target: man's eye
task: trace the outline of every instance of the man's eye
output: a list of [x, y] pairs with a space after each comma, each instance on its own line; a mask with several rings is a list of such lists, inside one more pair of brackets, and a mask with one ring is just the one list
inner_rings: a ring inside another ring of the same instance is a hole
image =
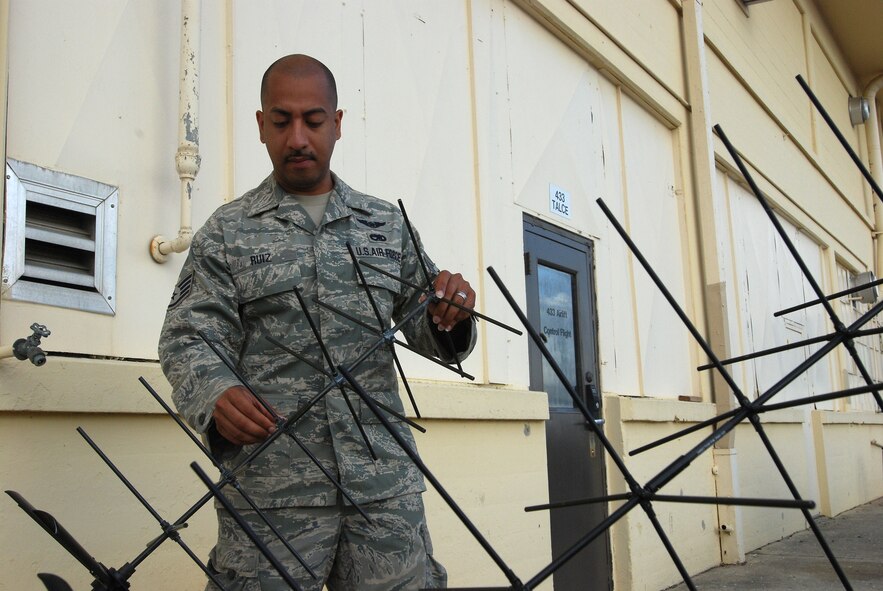
[[281, 121], [273, 121], [272, 123], [275, 127], [280, 128], [284, 127], [288, 122], [285, 120]]
[[309, 127], [314, 129], [319, 127], [324, 123], [324, 119], [322, 120], [307, 120], [306, 122]]

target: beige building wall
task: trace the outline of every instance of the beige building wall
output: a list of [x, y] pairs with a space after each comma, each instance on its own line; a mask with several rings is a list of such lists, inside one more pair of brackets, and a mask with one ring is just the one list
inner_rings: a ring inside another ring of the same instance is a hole
[[[463, 271], [480, 293], [479, 308], [511, 324], [518, 323], [483, 269], [492, 264], [523, 306], [522, 214], [534, 215], [590, 239], [595, 245], [599, 352], [608, 436], [622, 453], [711, 416], [730, 400], [713, 392], [710, 375], [693, 369], [707, 360], [593, 202], [602, 197], [624, 224], [700, 331], [724, 330], [727, 355], [743, 354], [781, 339], [831, 332], [830, 322], [815, 312], [780, 322], [769, 319], [773, 302], [810, 296], [783, 254], [780, 293], [768, 278], [746, 285], [745, 277], [769, 272], [769, 260], [745, 256], [762, 226], [764, 244], [777, 244], [719, 140], [709, 137], [707, 154], [691, 131], [702, 108], [722, 125], [793, 232], [826, 291], [836, 291], [838, 264], [854, 273], [873, 268], [873, 200], [865, 184], [792, 78], [801, 73], [826, 105], [839, 105], [860, 90], [811, 0], [778, 0], [743, 11], [735, 0], [696, 3], [672, 1], [465, 0], [461, 2], [226, 2], [202, 2], [199, 130], [202, 165], [194, 185], [192, 217], [197, 228], [215, 208], [257, 184], [271, 169], [254, 124], [260, 77], [268, 63], [289, 52], [307, 52], [325, 61], [337, 76], [345, 120], [332, 166], [351, 186], [392, 200], [402, 198], [437, 264]], [[136, 382], [143, 374], [168, 401], [169, 389], [156, 364], [156, 344], [165, 308], [185, 255], [157, 265], [147, 254], [151, 236], [177, 232], [179, 181], [174, 166], [181, 14], [179, 1], [77, 2], [10, 0], [8, 11], [8, 95], [5, 102], [6, 157], [118, 186], [120, 191], [116, 313], [113, 317], [0, 298], [0, 347], [26, 335], [32, 321], [49, 325], [49, 362], [41, 369], [10, 359], [0, 359], [0, 482], [58, 518], [100, 561], [118, 568], [160, 530], [74, 430], [82, 425], [164, 517], [173, 519], [203, 493], [187, 464], [208, 464]], [[545, 395], [528, 392], [527, 342], [482, 322], [479, 347], [463, 367], [478, 379], [467, 385], [418, 357], [404, 356], [429, 433], [417, 439], [423, 457], [518, 575], [526, 581], [551, 560], [548, 516], [520, 509], [546, 500]], [[883, 494], [880, 454], [867, 440], [883, 441], [881, 414], [841, 402], [813, 411], [795, 410], [762, 417], [802, 496], [818, 500], [817, 512], [831, 516]], [[656, 503], [658, 518], [691, 572], [698, 572], [805, 527], [797, 512]], [[667, 494], [789, 497], [752, 429], [743, 425], [720, 449], [710, 450], [659, 492]], [[0, 551], [10, 557], [0, 589], [42, 589], [35, 572], [56, 572], [80, 588], [90, 581], [85, 571], [8, 500], [0, 503]], [[677, 582], [679, 576], [643, 513], [637, 509], [611, 529], [615, 588], [656, 590]], [[454, 585], [504, 584], [501, 574], [433, 491], [426, 498], [435, 545]], [[203, 576], [184, 554], [169, 543], [137, 569], [132, 589], [199, 588]], [[846, 386], [848, 360], [839, 352], [782, 395], [783, 399]], [[625, 461], [642, 483], [710, 432], [706, 430]], [[734, 369], [736, 380], [752, 399], [806, 351]], [[212, 511], [204, 509], [182, 535], [204, 557], [214, 538]], [[574, 196], [574, 216], [566, 221], [548, 212], [548, 184], [563, 186]], [[831, 111], [855, 149], [866, 154], [864, 130], [850, 127], [842, 108]], [[708, 287], [718, 283], [725, 298], [719, 315], [709, 313]], [[608, 458], [608, 492], [625, 492], [625, 484]]]
[[[180, 5], [179, 1], [103, 3], [13, 2], [10, 8], [10, 98], [6, 107], [10, 157], [120, 187], [117, 314], [106, 316], [3, 299], [0, 303], [0, 344], [27, 335], [34, 320], [48, 325], [53, 334], [43, 342], [51, 360], [41, 369], [10, 359], [0, 360], [4, 458], [0, 473], [5, 488], [16, 490], [38, 508], [51, 512], [105, 565], [118, 567], [141, 551], [160, 530], [74, 430], [80, 424], [166, 519], [174, 519], [205, 492], [187, 465], [192, 461], [209, 466], [136, 381], [142, 374], [168, 399], [169, 392], [156, 363], [156, 344], [165, 308], [185, 255], [159, 266], [148, 256], [148, 243], [154, 234], [174, 235], [177, 229], [179, 184], [173, 161], [176, 148]], [[439, 265], [462, 270], [479, 283], [476, 218], [474, 202], [466, 4], [453, 12], [428, 2], [416, 14], [398, 5], [371, 11], [357, 4], [296, 3], [278, 8], [276, 36], [268, 36], [267, 5], [202, 2], [199, 123], [201, 168], [193, 187], [193, 219], [196, 227], [217, 207], [259, 182], [271, 169], [254, 124], [260, 76], [272, 59], [291, 51], [305, 51], [327, 61], [340, 79], [345, 132], [332, 166], [353, 186], [393, 199], [402, 197]], [[524, 514], [522, 506], [546, 501], [544, 428], [545, 396], [526, 392], [522, 380], [505, 380], [503, 389], [460, 383], [426, 362], [403, 356], [429, 431], [418, 443], [433, 470], [506, 560], [526, 579], [551, 560], [547, 517], [541, 513]], [[0, 545], [11, 556], [0, 589], [41, 589], [35, 572], [56, 572], [78, 588], [89, 585], [89, 575], [7, 498], [0, 511], [11, 526], [4, 529]], [[455, 585], [502, 583], [501, 574], [435, 492], [426, 494], [436, 549]], [[183, 553], [167, 543], [136, 570], [132, 589], [200, 588], [203, 576]], [[201, 510], [182, 536], [204, 558], [215, 535], [211, 508]], [[488, 351], [478, 350], [463, 367], [484, 385]], [[456, 248], [448, 246], [455, 217], [461, 222]], [[392, 73], [388, 65], [406, 55], [414, 61]], [[417, 35], [436, 34], [431, 46], [414, 40]], [[376, 63], [351, 58], [365, 54], [377, 58]], [[391, 21], [402, 35], [388, 34]]]
[[[670, 126], [674, 153], [691, 163], [676, 173], [673, 190], [685, 194], [681, 213], [681, 266], [668, 277], [666, 265], [651, 261], [700, 329], [709, 318], [703, 311], [703, 278], [722, 281], [722, 324], [707, 327], [727, 333], [725, 355], [734, 355], [831, 331], [830, 321], [816, 310], [775, 320], [769, 318], [777, 303], [793, 304], [814, 297], [741, 181], [734, 181], [734, 165], [719, 140], [713, 140], [713, 154], [718, 170], [703, 183], [696, 170], [704, 156], [688, 134], [690, 115], [682, 109], [704, 92], [708, 95], [709, 124], [720, 123], [785, 221], [791, 236], [825, 290], [842, 289], [835, 282], [835, 262], [844, 263], [855, 272], [873, 268], [871, 203], [867, 187], [794, 80], [798, 73], [807, 79], [825, 105], [843, 105], [847, 96], [861, 93], [812, 2], [773, 2], [744, 11], [737, 2], [691, 3], [618, 3], [615, 10], [587, 2], [518, 2], [557, 39], [598, 70], [623, 96], [636, 97], [646, 116], [638, 132], [644, 142], [652, 142], [654, 126]], [[599, 257], [597, 273], [603, 387], [607, 394], [665, 397], [664, 383], [677, 377], [678, 341], [662, 354], [642, 348], [641, 318], [651, 309], [655, 323], [668, 312], [652, 306], [652, 298], [627, 256], [616, 259], [605, 228], [583, 227], [597, 242]], [[753, 431], [743, 426], [731, 441], [715, 452], [708, 471], [690, 469], [689, 487], [699, 490], [711, 485], [720, 495], [790, 497]], [[821, 499], [825, 489], [838, 488], [825, 468], [831, 456], [821, 457], [819, 440], [831, 441], [834, 431], [828, 424], [813, 429], [810, 411], [799, 410], [763, 416], [769, 434], [803, 497]], [[689, 555], [705, 567], [740, 559], [740, 554], [805, 527], [800, 513], [748, 509], [720, 512], [713, 529], [727, 525], [714, 554]], [[613, 531], [615, 580], [622, 588], [655, 589], [678, 579], [665, 553], [648, 552], [641, 544], [650, 536], [629, 535], [642, 517], [635, 512]], [[756, 397], [812, 351], [799, 350], [788, 355], [734, 367], [734, 375], [750, 399]], [[817, 365], [778, 397], [781, 401], [844, 387], [844, 353], [838, 352]], [[622, 432], [650, 433], [680, 429], [694, 403], [672, 402], [670, 407], [657, 407], [641, 421], [613, 421]], [[878, 464], [869, 472], [862, 458], [839, 466], [862, 491], [838, 508], [820, 502], [816, 511], [831, 514], [881, 495]], [[622, 201], [613, 206], [640, 246], [646, 240], [645, 254], [655, 255], [655, 241], [677, 226], [658, 214], [652, 232], [632, 222], [629, 209], [634, 193], [627, 181], [618, 187]], [[698, 9], [704, 77], [688, 69], [684, 77], [668, 66], [674, 61], [691, 63], [684, 13]], [[840, 107], [831, 109], [856, 151], [865, 149], [863, 128], [853, 128]], [[714, 400], [706, 378], [693, 377], [687, 392], [706, 401]], [[839, 420], [869, 425], [863, 436], [871, 437], [876, 413], [859, 413]], [[651, 178], [667, 153], [656, 144], [652, 161], [639, 160]], [[658, 465], [646, 454], [628, 460], [635, 471]], [[669, 371], [654, 379], [645, 364], [666, 359]], [[685, 365], [704, 363], [706, 358], [690, 343]], [[857, 437], [851, 442], [873, 459], [875, 449]], [[700, 217], [708, 199], [715, 203], [709, 222]], [[609, 362], [628, 364], [631, 350], [635, 359], [621, 375]], [[605, 299], [603, 281], [612, 279], [613, 302]], [[628, 125], [623, 123], [616, 139], [628, 145]], [[688, 546], [692, 537], [673, 536], [675, 547]], [[704, 520], [695, 514], [685, 517], [688, 529]], [[676, 322], [661, 334], [668, 338], [682, 330]], [[757, 260], [745, 260], [745, 245], [755, 248]], [[660, 505], [661, 522], [675, 514]], [[678, 294], [678, 279], [687, 282], [686, 294]], [[831, 408], [849, 409], [850, 403], [838, 400]], [[616, 270], [605, 275], [605, 259]], [[678, 450], [673, 446], [664, 457], [674, 458]], [[627, 163], [619, 177], [629, 180]], [[608, 399], [608, 419], [614, 406]]]

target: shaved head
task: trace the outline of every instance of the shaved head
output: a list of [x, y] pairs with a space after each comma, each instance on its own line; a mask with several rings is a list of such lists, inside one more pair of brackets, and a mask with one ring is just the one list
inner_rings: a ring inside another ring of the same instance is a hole
[[262, 77], [261, 86], [261, 103], [264, 108], [267, 94], [267, 83], [271, 74], [283, 74], [298, 78], [304, 78], [320, 74], [325, 79], [331, 105], [336, 111], [338, 98], [336, 83], [332, 72], [320, 61], [310, 56], [302, 54], [292, 54], [279, 59], [269, 66]]
[[310, 56], [296, 54], [283, 57], [272, 64], [264, 74], [261, 87], [261, 109], [255, 113], [261, 142], [265, 144], [274, 168], [274, 175], [278, 184], [288, 193], [303, 195], [318, 195], [331, 191], [333, 187], [330, 163], [336, 141], [341, 137], [342, 111], [337, 109], [337, 92], [333, 75], [325, 65]]

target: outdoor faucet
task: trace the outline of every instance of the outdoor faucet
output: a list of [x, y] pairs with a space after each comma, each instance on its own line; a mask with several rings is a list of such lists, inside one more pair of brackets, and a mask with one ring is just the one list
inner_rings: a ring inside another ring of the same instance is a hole
[[33, 332], [29, 337], [17, 339], [13, 344], [12, 347], [0, 348], [0, 358], [9, 356], [13, 356], [19, 360], [29, 360], [36, 366], [41, 366], [45, 364], [47, 359], [44, 351], [40, 348], [41, 338], [48, 337], [51, 333], [46, 326], [34, 322], [30, 327]]

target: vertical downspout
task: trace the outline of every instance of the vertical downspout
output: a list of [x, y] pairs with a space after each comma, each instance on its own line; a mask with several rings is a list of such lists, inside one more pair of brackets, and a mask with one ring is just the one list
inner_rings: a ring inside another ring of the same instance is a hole
[[169, 254], [182, 252], [189, 248], [193, 235], [191, 218], [192, 202], [192, 186], [200, 166], [198, 127], [200, 23], [200, 0], [182, 0], [181, 50], [180, 55], [178, 147], [175, 159], [176, 167], [181, 183], [180, 216], [180, 229], [176, 238], [170, 239], [158, 234], [151, 240], [150, 251], [152, 258], [159, 263], [167, 262]]
[[[8, 103], [8, 71], [9, 39], [9, 0], [0, 0], [0, 157], [5, 172], [6, 154], [7, 123]], [[5, 212], [6, 186], [5, 180], [0, 191], [0, 216]], [[0, 259], [3, 255], [4, 224], [0, 222]]]
[[[685, 0], [682, 5], [686, 76], [690, 108], [689, 123], [695, 201], [698, 220], [707, 338], [715, 354], [722, 359], [731, 358], [726, 281], [721, 275], [720, 254], [716, 234], [716, 216], [725, 216], [727, 212], [717, 211], [714, 195], [715, 162], [708, 77], [702, 11], [702, 0]], [[724, 565], [745, 562], [744, 537], [741, 507], [721, 505], [718, 509], [721, 561]], [[735, 446], [735, 430], [716, 442], [714, 449], [714, 480], [717, 496], [739, 496], [737, 453]], [[712, 372], [712, 391], [718, 414], [725, 412], [735, 406], [729, 387], [718, 372]]]
[[[883, 75], [879, 75], [870, 82], [866, 88], [863, 95], [868, 101], [871, 108], [869, 118], [866, 124], [866, 132], [868, 142], [870, 173], [877, 185], [883, 187], [883, 155], [881, 155], [881, 134], [880, 119], [877, 106], [876, 97], [883, 87]], [[883, 231], [883, 201], [874, 194], [874, 207], [875, 277], [883, 277], [883, 240], [880, 235]]]

